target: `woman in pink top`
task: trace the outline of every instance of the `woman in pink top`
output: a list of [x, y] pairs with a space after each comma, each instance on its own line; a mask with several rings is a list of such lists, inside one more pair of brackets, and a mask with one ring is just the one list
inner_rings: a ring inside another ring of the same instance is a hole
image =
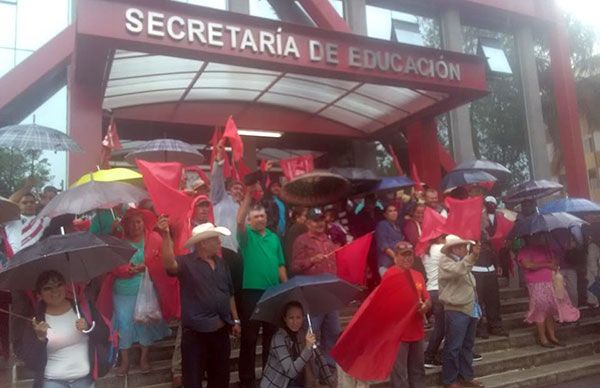
[[561, 322], [572, 322], [578, 320], [580, 316], [579, 310], [573, 307], [566, 293], [560, 298], [555, 291], [553, 281], [553, 273], [558, 270], [557, 262], [553, 257], [550, 249], [546, 243], [546, 233], [537, 233], [527, 238], [527, 245], [518, 252], [518, 261], [524, 270], [530, 297], [529, 308], [525, 321], [529, 323], [536, 323], [538, 335], [538, 343], [544, 347], [565, 346], [556, 337], [554, 320]]

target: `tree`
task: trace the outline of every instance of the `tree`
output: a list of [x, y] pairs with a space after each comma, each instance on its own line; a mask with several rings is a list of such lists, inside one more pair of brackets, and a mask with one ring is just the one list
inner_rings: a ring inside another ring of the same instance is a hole
[[0, 195], [7, 197], [21, 187], [27, 177], [31, 175], [33, 167], [33, 175], [37, 177], [39, 181], [39, 189], [52, 178], [50, 175], [50, 165], [47, 158], [41, 158], [42, 151], [29, 151], [25, 152], [12, 148], [0, 148]]

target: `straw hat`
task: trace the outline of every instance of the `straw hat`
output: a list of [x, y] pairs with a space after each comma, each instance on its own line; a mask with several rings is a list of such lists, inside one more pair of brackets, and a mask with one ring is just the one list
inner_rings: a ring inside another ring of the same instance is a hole
[[448, 254], [448, 249], [449, 249], [454, 246], [466, 244], [475, 244], [475, 241], [469, 240], [465, 240], [455, 235], [447, 235], [445, 244], [444, 245], [440, 251], [444, 254]]
[[226, 236], [230, 236], [231, 234], [230, 230], [224, 227], [220, 227], [216, 226], [211, 223], [204, 223], [193, 228], [192, 233], [192, 237], [185, 242], [184, 247], [189, 248], [193, 246], [200, 241], [219, 236], [219, 235]]

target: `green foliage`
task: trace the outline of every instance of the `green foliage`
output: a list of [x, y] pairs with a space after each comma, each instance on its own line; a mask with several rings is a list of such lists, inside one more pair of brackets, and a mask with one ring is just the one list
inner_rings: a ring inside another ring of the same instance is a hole
[[27, 177], [31, 175], [33, 166], [33, 175], [37, 177], [39, 181], [39, 185], [38, 190], [53, 177], [50, 176], [50, 165], [47, 158], [41, 158], [42, 151], [29, 151], [25, 152], [11, 148], [0, 148], [0, 195], [7, 197], [21, 187]]

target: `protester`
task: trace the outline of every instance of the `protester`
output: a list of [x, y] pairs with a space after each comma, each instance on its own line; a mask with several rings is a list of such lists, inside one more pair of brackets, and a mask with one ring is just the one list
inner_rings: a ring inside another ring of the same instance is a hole
[[418, 295], [418, 306], [406, 324], [406, 329], [400, 344], [400, 348], [393, 367], [390, 378], [390, 386], [393, 388], [425, 388], [425, 376], [423, 352], [423, 341], [425, 333], [423, 325], [424, 316], [431, 308], [431, 300], [425, 286], [425, 282], [422, 275], [411, 268], [413, 264], [414, 256], [413, 246], [407, 242], [403, 241], [396, 244], [393, 249], [395, 264], [403, 271], [409, 271], [408, 275], [415, 286], [415, 290]]
[[[364, 206], [355, 216], [351, 218], [350, 225], [350, 230], [354, 239], [361, 237], [368, 233], [374, 232], [378, 222], [382, 220], [383, 216], [381, 210], [376, 206], [377, 202], [377, 197], [373, 194], [368, 194], [364, 200]], [[368, 276], [367, 281], [368, 289], [373, 290], [379, 283], [380, 278], [378, 268], [378, 257], [376, 244], [374, 240], [373, 240], [367, 260]]]
[[[316, 386], [319, 380], [326, 382], [329, 387], [335, 387], [333, 375], [327, 366], [323, 357], [316, 345], [316, 338], [314, 334], [305, 330], [303, 326], [304, 320], [304, 310], [301, 303], [293, 301], [284, 306], [282, 317], [282, 327], [275, 334], [272, 339], [268, 360], [260, 384], [260, 388], [300, 388]], [[315, 376], [314, 370], [318, 372]]]
[[232, 233], [227, 228], [217, 227], [210, 223], [201, 224], [193, 229], [192, 236], [184, 245], [188, 248], [195, 248], [187, 255], [175, 257], [173, 243], [170, 234], [167, 217], [161, 217], [158, 222], [158, 227], [163, 236], [162, 251], [164, 267], [169, 274], [176, 276], [180, 282], [181, 320], [182, 331], [181, 348], [183, 383], [184, 387], [201, 387], [205, 372], [207, 372], [208, 388], [229, 387], [230, 345], [229, 328], [236, 336], [240, 335], [241, 328], [234, 297], [233, 283], [225, 261], [219, 256], [220, 244], [219, 236], [228, 236]]
[[482, 383], [474, 379], [473, 364], [473, 350], [477, 321], [481, 316], [481, 310], [477, 302], [475, 279], [471, 272], [478, 258], [480, 250], [479, 245], [472, 245], [472, 252], [468, 253], [468, 246], [475, 242], [463, 239], [454, 235], [447, 235], [445, 243], [441, 250], [443, 254], [439, 267], [439, 298], [444, 304], [446, 329], [442, 360], [442, 381], [445, 387], [449, 388], [470, 387], [483, 387]]
[[39, 205], [38, 212], [42, 210], [51, 200], [59, 194], [59, 190], [55, 187], [50, 185], [43, 188], [40, 198], [40, 202]]
[[[339, 218], [340, 213], [336, 207], [330, 206], [330, 208], [326, 207], [324, 212], [327, 229], [327, 233], [330, 239], [335, 243], [341, 246], [343, 246], [353, 241], [353, 239], [347, 228]], [[342, 214], [346, 214], [346, 212], [342, 212]], [[346, 224], [347, 226], [347, 219]]]
[[[308, 232], [298, 237], [295, 242], [293, 248], [292, 270], [295, 274], [302, 275], [314, 275], [326, 273], [336, 274], [336, 264], [334, 251], [339, 247], [330, 240], [326, 232], [326, 226], [323, 211], [317, 207], [309, 210], [307, 217], [307, 222]], [[341, 331], [338, 311], [332, 311], [327, 313], [316, 315], [311, 315], [312, 326], [319, 339], [320, 344], [323, 348], [327, 362], [331, 369], [335, 371], [335, 362], [330, 356], [330, 351], [335, 344]]]
[[[137, 209], [129, 209], [125, 214], [122, 221], [124, 233], [124, 238], [136, 251], [131, 258], [129, 263], [116, 268], [104, 279], [98, 302], [98, 306], [105, 317], [112, 318], [113, 327], [119, 334], [119, 348], [121, 352], [121, 363], [117, 371], [117, 375], [124, 376], [128, 374], [130, 363], [130, 349], [134, 343], [139, 343], [141, 347], [140, 366], [142, 373], [149, 373], [151, 369], [149, 354], [149, 347], [155, 342], [170, 334], [170, 330], [165, 321], [178, 315], [177, 285], [168, 279], [160, 266], [162, 240], [158, 234], [152, 231], [152, 215], [146, 211]], [[160, 304], [162, 319], [149, 322], [137, 322], [134, 317], [136, 302], [143, 277], [147, 269], [154, 284]]]
[[425, 206], [429, 207], [444, 217], [448, 217], [448, 212], [440, 202], [439, 197], [438, 191], [432, 188], [428, 188], [425, 192], [424, 198], [425, 200]]
[[37, 182], [35, 178], [31, 177], [26, 180], [24, 186], [11, 195], [9, 199], [19, 205], [21, 215], [19, 220], [11, 221], [5, 224], [5, 229], [9, 243], [14, 254], [22, 249], [32, 245], [40, 239], [50, 220], [46, 217], [40, 218], [36, 218], [37, 210], [37, 201], [36, 197], [31, 191]]
[[393, 265], [395, 257], [394, 254], [394, 248], [404, 237], [398, 222], [398, 211], [395, 205], [390, 203], [384, 207], [384, 215], [385, 219], [379, 222], [376, 227], [375, 233], [375, 237], [378, 253], [378, 271], [380, 276], [382, 277], [388, 268]]
[[291, 224], [286, 232], [283, 245], [286, 262], [286, 269], [290, 277], [292, 274], [291, 265], [293, 254], [293, 245], [297, 238], [308, 231], [306, 224], [308, 209], [309, 208], [297, 206], [292, 209], [291, 220]]
[[[222, 141], [217, 144], [217, 151], [214, 163], [212, 167], [210, 199], [213, 205], [214, 219], [215, 224], [225, 227], [231, 231], [231, 236], [221, 236], [222, 248], [222, 256], [230, 269], [235, 295], [239, 295], [242, 287], [242, 261], [237, 240], [237, 224], [236, 219], [240, 204], [244, 195], [244, 188], [241, 182], [234, 180], [230, 180], [226, 186], [224, 172], [225, 156], [224, 143]], [[239, 303], [239, 299], [235, 302]]]
[[554, 279], [557, 273], [558, 263], [547, 244], [547, 235], [543, 233], [537, 233], [527, 238], [526, 246], [518, 252], [518, 261], [524, 269], [529, 293], [529, 310], [524, 321], [536, 324], [538, 336], [538, 344], [543, 347], [564, 346], [557, 338], [555, 334], [555, 320], [562, 322], [573, 322], [578, 320], [581, 312], [572, 306], [561, 279]]
[[73, 300], [66, 298], [65, 280], [62, 274], [56, 271], [45, 271], [37, 277], [35, 293], [42, 299], [37, 306], [31, 325], [24, 325], [22, 345], [16, 352], [27, 368], [34, 371], [34, 388], [48, 388], [71, 387], [83, 388], [94, 387], [94, 376], [98, 376], [98, 369], [108, 367], [100, 364], [108, 360], [97, 353], [101, 344], [108, 345], [109, 331], [103, 319], [97, 312], [92, 305], [80, 303], [78, 309], [84, 313], [82, 318], [78, 318]]
[[[414, 202], [409, 208], [407, 218], [403, 220], [402, 227], [402, 232], [405, 240], [412, 244], [410, 245], [416, 246], [422, 234], [422, 225], [425, 209], [425, 204]], [[418, 256], [414, 261], [413, 268], [421, 273], [425, 277], [426, 275], [422, 259]]]
[[481, 249], [477, 264], [473, 266], [472, 271], [476, 281], [478, 300], [482, 307], [482, 309], [487, 321], [487, 326], [483, 326], [483, 320], [480, 319], [477, 330], [477, 336], [485, 339], [489, 337], [489, 334], [501, 336], [508, 336], [508, 333], [503, 329], [500, 311], [500, 299], [498, 277], [502, 275], [502, 268], [499, 264], [498, 254], [494, 249], [492, 245], [492, 238], [495, 234], [498, 224], [497, 218], [502, 216], [497, 211], [497, 200], [492, 196], [487, 196], [484, 200], [485, 210], [482, 216]]
[[278, 236], [282, 237], [285, 235], [286, 227], [287, 209], [285, 203], [280, 199], [281, 191], [281, 184], [277, 181], [272, 181], [269, 186], [269, 190], [272, 199], [277, 206], [278, 210], [277, 228], [277, 232]]
[[439, 349], [445, 334], [444, 306], [439, 297], [439, 286], [438, 282], [439, 276], [439, 264], [443, 254], [441, 250], [445, 242], [445, 235], [442, 235], [434, 240], [424, 258], [424, 265], [427, 277], [427, 283], [426, 288], [431, 298], [432, 304], [432, 310], [434, 321], [433, 331], [430, 335], [427, 347], [425, 351], [425, 357], [424, 364], [426, 368], [431, 368], [442, 365]]
[[266, 364], [269, 352], [270, 341], [276, 329], [272, 324], [250, 320], [252, 314], [258, 301], [266, 289], [288, 280], [282, 246], [276, 234], [267, 228], [267, 215], [264, 207], [260, 205], [251, 206], [251, 201], [254, 190], [262, 190], [258, 182], [246, 188], [246, 194], [237, 214], [237, 225], [238, 241], [244, 262], [243, 281], [240, 310], [242, 323], [242, 330], [239, 365], [239, 376], [242, 388], [256, 386], [255, 365], [256, 346], [259, 330], [262, 325], [262, 353], [263, 369]]
[[551, 231], [552, 238], [550, 242], [558, 260], [558, 265], [560, 273], [564, 279], [566, 288], [570, 301], [574, 306], [578, 306], [579, 302], [578, 287], [578, 271], [585, 259], [585, 254], [570, 230], [561, 229]]
[[[588, 236], [587, 252], [586, 275], [589, 287], [596, 281], [600, 281], [600, 228], [598, 224], [592, 224], [590, 228], [590, 232]], [[589, 305], [595, 308], [599, 307], [600, 303], [599, 299], [595, 294], [588, 290], [587, 300]]]

